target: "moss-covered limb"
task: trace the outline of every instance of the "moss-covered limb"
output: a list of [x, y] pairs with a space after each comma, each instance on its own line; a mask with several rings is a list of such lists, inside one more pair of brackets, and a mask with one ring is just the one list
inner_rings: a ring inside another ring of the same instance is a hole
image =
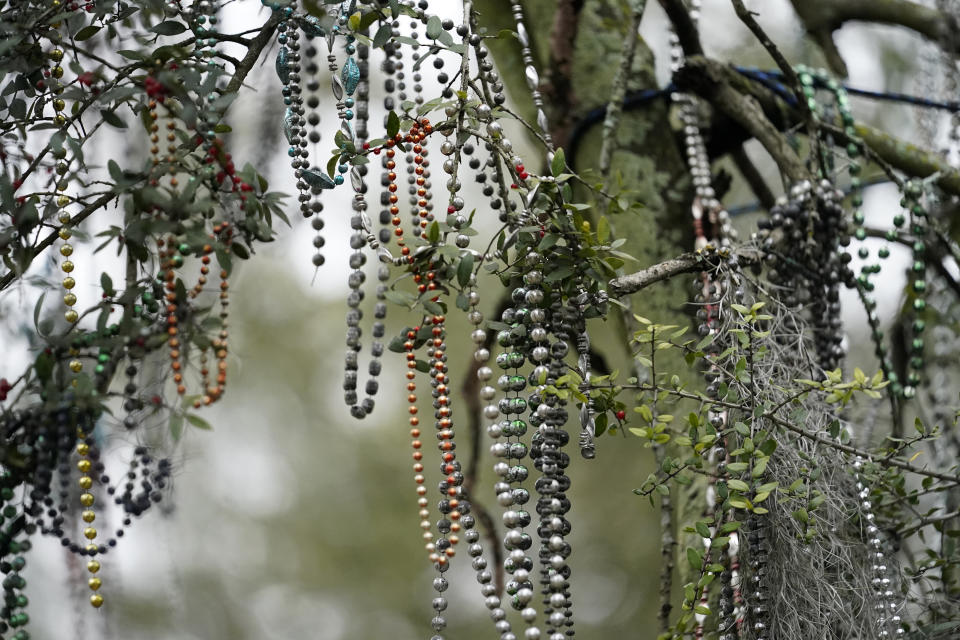
[[895, 168], [910, 176], [925, 178], [938, 173], [936, 184], [949, 193], [960, 196], [960, 172], [953, 168], [940, 155], [921, 148], [880, 130], [859, 123], [856, 127], [857, 134], [870, 149], [880, 158]]
[[794, 9], [809, 34], [819, 43], [835, 73], [846, 76], [846, 67], [832, 38], [832, 33], [846, 22], [859, 21], [901, 26], [908, 28], [956, 53], [956, 45], [951, 43], [950, 36], [957, 31], [957, 20], [954, 16], [909, 0], [791, 0]]
[[627, 80], [636, 50], [639, 28], [646, 4], [646, 0], [634, 0], [632, 8], [631, 23], [623, 43], [620, 62], [617, 73], [614, 79], [603, 125], [602, 136], [602, 145], [600, 154], [599, 167], [604, 180], [609, 180], [610, 165], [615, 144], [614, 137], [616, 133], [622, 111], [623, 101], [626, 91]]
[[749, 95], [737, 90], [735, 85], [741, 76], [733, 68], [703, 56], [691, 57], [675, 77], [680, 89], [694, 93], [709, 101], [714, 107], [736, 122], [761, 144], [774, 159], [783, 174], [792, 182], [809, 179], [810, 175], [803, 162], [786, 139], [767, 117], [760, 103]]

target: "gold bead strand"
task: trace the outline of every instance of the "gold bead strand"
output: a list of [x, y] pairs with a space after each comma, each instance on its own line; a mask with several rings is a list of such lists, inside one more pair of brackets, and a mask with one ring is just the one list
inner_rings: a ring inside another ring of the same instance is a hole
[[[64, 314], [65, 320], [73, 326], [79, 319], [79, 313], [73, 308], [77, 302], [77, 298], [73, 290], [76, 284], [72, 275], [75, 265], [71, 259], [74, 249], [69, 241], [72, 236], [71, 222], [72, 218], [67, 208], [71, 200], [65, 193], [68, 183], [66, 176], [68, 164], [62, 148], [54, 150], [54, 155], [57, 159], [55, 166], [56, 181], [55, 186], [55, 202], [58, 212], [58, 220], [61, 225], [58, 235], [63, 242], [59, 250], [63, 260], [60, 266], [64, 276], [62, 283], [64, 290], [63, 300], [67, 308]], [[64, 72], [62, 65], [64, 51], [56, 44], [48, 55], [53, 64], [50, 70], [53, 98], [51, 102], [55, 112], [53, 123], [59, 127], [65, 127], [67, 120], [63, 113], [66, 105], [60, 96], [64, 89], [61, 81]], [[82, 369], [82, 362], [75, 358], [68, 363], [72, 373], [79, 373]]]
[[84, 537], [89, 541], [86, 547], [87, 552], [91, 557], [87, 564], [88, 571], [91, 575], [88, 581], [89, 588], [93, 591], [89, 599], [91, 605], [95, 608], [100, 608], [104, 603], [104, 598], [99, 592], [102, 585], [101, 579], [96, 575], [100, 569], [100, 564], [95, 558], [99, 550], [95, 541], [98, 534], [97, 530], [93, 524], [96, 518], [93, 508], [95, 500], [91, 491], [93, 484], [93, 479], [90, 474], [93, 465], [90, 459], [90, 446], [87, 441], [87, 436], [82, 427], [78, 426], [77, 431], [78, 443], [76, 447], [76, 452], [80, 458], [76, 465], [81, 474], [78, 483], [83, 492], [80, 497], [80, 501], [83, 508], [81, 518], [86, 525], [83, 530]]

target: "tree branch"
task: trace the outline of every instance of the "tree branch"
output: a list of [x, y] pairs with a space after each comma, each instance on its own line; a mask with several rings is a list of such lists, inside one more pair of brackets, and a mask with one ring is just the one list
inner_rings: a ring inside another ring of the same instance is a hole
[[682, 0], [659, 0], [678, 37], [682, 49], [687, 57], [703, 55], [703, 50], [700, 42], [698, 30], [691, 18], [687, 9]]
[[714, 267], [717, 259], [742, 265], [759, 263], [764, 255], [758, 250], [750, 245], [733, 251], [723, 250], [728, 253], [704, 251], [683, 254], [675, 258], [659, 263], [641, 271], [615, 278], [608, 283], [608, 292], [612, 297], [621, 297], [639, 291], [655, 283], [670, 279], [678, 275], [708, 270]]
[[549, 56], [547, 70], [540, 91], [550, 108], [551, 136], [558, 146], [566, 146], [572, 123], [572, 115], [578, 100], [572, 85], [573, 61], [579, 22], [579, 14], [583, 6], [582, 0], [558, 0], [549, 41]]
[[695, 93], [707, 100], [716, 108], [744, 128], [752, 137], [756, 138], [773, 158], [791, 184], [811, 178], [802, 161], [785, 138], [767, 117], [758, 101], [734, 88], [740, 83], [736, 71], [718, 62], [701, 56], [690, 58], [676, 75], [676, 83], [681, 90]]
[[[118, 197], [117, 193], [110, 192], [101, 196], [85, 207], [72, 217], [70, 225], [75, 226], [83, 221], [95, 212], [104, 206], [111, 200]], [[61, 226], [49, 234], [31, 250], [30, 257], [23, 271], [26, 272], [33, 260], [35, 258], [46, 249], [53, 245], [59, 236], [59, 232], [63, 227]], [[14, 270], [10, 270], [0, 278], [0, 291], [6, 289], [12, 282], [23, 274], [18, 273]]]
[[632, 10], [631, 24], [628, 28], [628, 32], [623, 44], [620, 63], [617, 74], [614, 79], [603, 125], [603, 136], [599, 162], [600, 173], [604, 177], [605, 181], [609, 179], [609, 173], [615, 145], [615, 136], [623, 106], [623, 101], [626, 91], [627, 82], [634, 57], [639, 36], [638, 32], [646, 4], [646, 0], [636, 0]]

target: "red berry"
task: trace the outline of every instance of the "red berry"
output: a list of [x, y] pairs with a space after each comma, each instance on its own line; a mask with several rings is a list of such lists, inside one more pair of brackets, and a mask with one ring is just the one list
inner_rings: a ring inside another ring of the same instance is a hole
[[624, 410], [620, 410], [616, 412], [616, 416], [619, 421], [623, 421], [624, 420], [626, 416], [626, 412]]

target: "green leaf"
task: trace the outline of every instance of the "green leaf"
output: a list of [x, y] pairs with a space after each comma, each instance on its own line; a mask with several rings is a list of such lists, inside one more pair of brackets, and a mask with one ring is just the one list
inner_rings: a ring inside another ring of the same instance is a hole
[[472, 253], [467, 253], [462, 256], [457, 268], [457, 280], [461, 287], [465, 287], [469, 282], [474, 264], [474, 257]]
[[112, 159], [108, 160], [108, 168], [109, 174], [111, 178], [115, 183], [119, 183], [123, 182], [124, 178], [123, 173], [120, 167], [117, 162]]
[[431, 16], [428, 20], [426, 28], [426, 36], [432, 40], [436, 40], [443, 31], [442, 23], [440, 18], [436, 16]]
[[183, 432], [184, 421], [183, 416], [177, 413], [173, 413], [170, 418], [169, 427], [172, 439], [175, 441], [179, 441]]
[[689, 546], [686, 550], [686, 555], [689, 563], [693, 569], [699, 571], [703, 562], [703, 553]]
[[428, 241], [432, 244], [437, 244], [439, 240], [440, 236], [440, 231], [439, 224], [436, 220], [430, 224], [427, 230], [427, 237]]
[[213, 430], [212, 426], [205, 420], [199, 416], [195, 414], [187, 413], [185, 416], [187, 421], [192, 425], [197, 428], [205, 430]]
[[100, 112], [101, 118], [108, 124], [117, 128], [127, 128], [127, 124], [119, 117], [118, 117], [114, 111], [105, 110]]
[[609, 237], [610, 229], [609, 223], [605, 216], [600, 216], [597, 222], [597, 236], [598, 242], [602, 245], [606, 244]]
[[551, 174], [555, 177], [563, 173], [566, 168], [565, 154], [563, 148], [557, 148], [551, 161]]
[[87, 40], [92, 37], [101, 30], [102, 27], [97, 25], [87, 25], [79, 30], [72, 38], [76, 41], [83, 41]]
[[400, 119], [398, 115], [395, 111], [391, 110], [387, 117], [386, 133], [388, 138], [393, 138], [399, 133], [400, 125]]
[[372, 41], [373, 48], [382, 48], [390, 39], [392, 32], [392, 27], [388, 24], [384, 24], [377, 31]]
[[183, 23], [172, 20], [164, 21], [150, 28], [151, 31], [159, 35], [168, 36], [177, 35], [184, 32], [188, 29]]
[[116, 293], [113, 287], [112, 279], [110, 277], [106, 272], [103, 272], [100, 279], [102, 291], [109, 297], [112, 297]]
[[734, 490], [744, 492], [749, 491], [749, 486], [746, 482], [736, 479], [730, 479], [726, 481], [729, 488]]

